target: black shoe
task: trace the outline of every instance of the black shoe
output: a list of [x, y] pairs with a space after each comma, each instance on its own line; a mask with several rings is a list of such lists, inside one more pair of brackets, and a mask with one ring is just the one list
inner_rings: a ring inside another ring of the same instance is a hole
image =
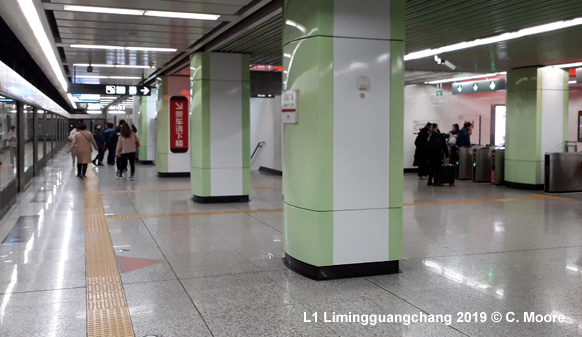
[[104, 166], [104, 164], [100, 162], [96, 165], [99, 166]]
[[78, 175], [76, 176], [84, 180], [85, 179], [84, 176], [80, 175]]
[[84, 179], [87, 179], [87, 177], [84, 173], [81, 177]]
[[116, 173], [117, 177], [122, 178], [122, 173], [119, 169]]
[[97, 166], [96, 159], [94, 159], [93, 161], [92, 159], [92, 164], [96, 166]]

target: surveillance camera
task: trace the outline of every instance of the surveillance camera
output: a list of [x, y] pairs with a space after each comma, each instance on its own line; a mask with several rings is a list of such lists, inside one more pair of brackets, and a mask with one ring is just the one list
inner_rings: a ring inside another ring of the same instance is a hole
[[87, 72], [91, 73], [92, 71], [93, 73], [93, 68], [90, 64], [87, 68]]
[[447, 67], [452, 70], [455, 70], [456, 68], [456, 66], [449, 61], [445, 60], [444, 60], [443, 64]]

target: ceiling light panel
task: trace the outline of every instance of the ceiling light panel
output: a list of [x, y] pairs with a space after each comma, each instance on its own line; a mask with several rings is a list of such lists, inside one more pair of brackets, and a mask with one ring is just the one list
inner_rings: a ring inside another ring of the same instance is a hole
[[151, 10], [128, 9], [105, 7], [81, 6], [69, 5], [65, 5], [63, 10], [69, 11], [93, 13], [126, 15], [143, 16], [170, 18], [176, 18], [194, 20], [217, 20], [221, 15], [198, 13], [163, 11]]
[[[142, 69], [151, 68], [150, 66], [146, 65], [123, 65], [103, 64], [91, 64], [91, 65], [92, 67], [97, 68], [101, 67], [108, 68], [131, 68]], [[90, 65], [90, 64], [78, 63], [76, 63], [72, 65], [75, 66], [82, 67], [86, 67]]]
[[206, 14], [196, 13], [178, 12], [158, 11], [148, 10], [143, 14], [146, 16], [160, 17], [171, 18], [177, 18], [197, 20], [217, 20], [221, 15]]
[[509, 32], [486, 38], [462, 42], [434, 49], [428, 49], [410, 53], [404, 56], [404, 61], [418, 59], [444, 53], [485, 45], [519, 38], [566, 28], [575, 26], [582, 25], [582, 18], [576, 18], [572, 20], [562, 21], [526, 28], [513, 32]]
[[73, 48], [93, 49], [113, 49], [122, 50], [126, 48], [122, 46], [100, 45], [95, 45], [75, 44], [71, 44], [70, 47]]
[[38, 42], [61, 86], [64, 91], [67, 92], [68, 83], [64, 76], [61, 68], [46, 32], [43, 26], [35, 6], [32, 0], [18, 0], [21, 9]]
[[64, 8], [65, 11], [73, 11], [80, 12], [97, 13], [110, 14], [131, 15], [135, 15], [139, 16], [144, 14], [144, 10], [128, 9], [115, 8], [105, 7], [81, 6], [69, 5], [65, 5]]
[[71, 44], [70, 47], [73, 48], [97, 49], [122, 50], [143, 51], [168, 52], [175, 52], [178, 50], [175, 48], [165, 48], [143, 47], [126, 47], [122, 46], [102, 45], [96, 45], [76, 44]]

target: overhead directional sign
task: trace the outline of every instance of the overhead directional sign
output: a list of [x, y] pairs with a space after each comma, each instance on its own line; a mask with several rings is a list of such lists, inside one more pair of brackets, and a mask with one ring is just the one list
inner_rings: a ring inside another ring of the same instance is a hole
[[494, 79], [475, 81], [471, 81], [459, 83], [453, 83], [452, 87], [452, 91], [454, 95], [463, 94], [467, 94], [474, 93], [495, 91], [500, 90], [506, 90], [506, 78], [496, 78]]
[[118, 95], [141, 96], [151, 96], [151, 92], [152, 88], [144, 86], [129, 85], [89, 84], [71, 84], [68, 88], [68, 93], [81, 94], [87, 94], [110, 95]]

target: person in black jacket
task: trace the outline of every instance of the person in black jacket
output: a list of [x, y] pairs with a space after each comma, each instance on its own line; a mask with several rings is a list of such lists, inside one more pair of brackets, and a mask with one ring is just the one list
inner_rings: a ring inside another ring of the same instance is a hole
[[103, 164], [104, 154], [106, 149], [105, 145], [105, 141], [102, 128], [100, 124], [97, 124], [94, 129], [93, 136], [96, 142], [98, 149], [98, 153], [94, 159], [93, 158], [92, 163], [96, 166], [103, 166]]
[[117, 143], [118, 138], [117, 131], [114, 127], [113, 123], [107, 123], [107, 129], [103, 133], [105, 145], [108, 151], [107, 164], [110, 165], [115, 165], [115, 155]]
[[426, 155], [429, 165], [428, 181], [427, 185], [442, 186], [440, 179], [440, 175], [444, 158], [448, 158], [449, 156], [448, 148], [445, 137], [440, 132], [437, 124], [432, 124], [432, 130], [425, 145]]
[[432, 130], [432, 123], [428, 122], [425, 127], [420, 130], [414, 143], [416, 147], [415, 151], [414, 158], [413, 166], [418, 166], [418, 173], [419, 179], [421, 179], [429, 174], [429, 167], [428, 160], [426, 156], [425, 145]]

